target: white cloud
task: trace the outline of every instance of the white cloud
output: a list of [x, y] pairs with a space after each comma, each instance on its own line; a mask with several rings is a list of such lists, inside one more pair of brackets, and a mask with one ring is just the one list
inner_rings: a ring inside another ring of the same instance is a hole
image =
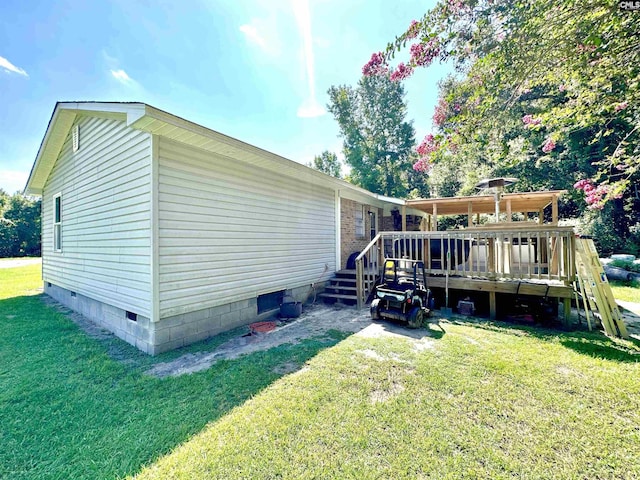
[[257, 26], [249, 24], [245, 24], [240, 26], [239, 30], [246, 36], [249, 41], [257, 45], [262, 49], [266, 49], [267, 46], [265, 41], [258, 31]]
[[4, 69], [6, 72], [11, 73], [16, 73], [23, 76], [28, 77], [28, 75], [25, 70], [14, 65], [8, 60], [5, 58], [0, 56], [0, 67]]
[[266, 18], [253, 18], [247, 23], [240, 26], [239, 29], [245, 36], [249, 43], [258, 47], [262, 52], [267, 54], [272, 57], [276, 57], [280, 55], [281, 49], [280, 32], [279, 32], [277, 15], [272, 11]]
[[291, 0], [291, 2], [296, 20], [303, 42], [303, 56], [305, 64], [308, 84], [308, 97], [303, 103], [298, 110], [298, 116], [303, 118], [316, 117], [326, 114], [325, 109], [319, 104], [316, 98], [313, 44], [311, 29], [311, 19], [308, 0]]
[[125, 70], [121, 69], [111, 69], [110, 72], [113, 78], [126, 87], [132, 92], [140, 93], [144, 92], [144, 88], [135, 80], [130, 77]]
[[120, 69], [116, 70], [110, 70], [111, 73], [114, 78], [120, 82], [127, 85], [128, 85], [134, 82], [133, 81], [123, 69]]

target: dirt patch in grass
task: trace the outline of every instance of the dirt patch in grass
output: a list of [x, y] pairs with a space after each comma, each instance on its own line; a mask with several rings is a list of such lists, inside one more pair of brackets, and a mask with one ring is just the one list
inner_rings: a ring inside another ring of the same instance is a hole
[[197, 372], [208, 368], [217, 361], [234, 359], [257, 351], [266, 350], [285, 344], [295, 344], [305, 339], [327, 337], [327, 341], [332, 341], [328, 336], [330, 331], [353, 333], [371, 338], [387, 335], [409, 337], [416, 343], [416, 349], [421, 350], [432, 347], [433, 339], [429, 338], [430, 330], [425, 328], [410, 331], [405, 326], [388, 322], [372, 323], [368, 310], [364, 309], [359, 311], [352, 307], [337, 305], [313, 305], [306, 308], [301, 317], [292, 322], [283, 324], [269, 332], [235, 337], [220, 345], [214, 351], [208, 352], [189, 353], [171, 361], [157, 364], [146, 372], [156, 377], [175, 376]]

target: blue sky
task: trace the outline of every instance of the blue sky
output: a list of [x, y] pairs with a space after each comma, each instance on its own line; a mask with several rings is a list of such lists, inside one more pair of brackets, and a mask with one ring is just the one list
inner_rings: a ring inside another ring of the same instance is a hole
[[[71, 1], [3, 0], [0, 4], [0, 187], [11, 193], [23, 188], [57, 100], [141, 101], [304, 164], [324, 150], [341, 152], [337, 123], [326, 110], [328, 87], [340, 84], [355, 85], [372, 52], [380, 50], [434, 3], [430, 1], [346, 0], [153, 0]], [[418, 140], [431, 129], [431, 119], [437, 96], [437, 83], [447, 69], [439, 65], [416, 73], [406, 84], [409, 119], [414, 121]]]

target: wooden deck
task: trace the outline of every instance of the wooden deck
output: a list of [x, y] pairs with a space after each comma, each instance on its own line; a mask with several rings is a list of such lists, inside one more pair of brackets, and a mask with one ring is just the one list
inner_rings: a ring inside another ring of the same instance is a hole
[[490, 317], [496, 318], [496, 294], [526, 295], [555, 298], [563, 303], [564, 323], [569, 321], [571, 302], [575, 277], [575, 235], [572, 228], [549, 225], [513, 224], [485, 227], [476, 227], [462, 230], [419, 232], [383, 232], [377, 235], [356, 260], [356, 285], [358, 297], [358, 306], [363, 307], [369, 293], [364, 282], [365, 269], [364, 263], [370, 266], [383, 264], [384, 258], [396, 258], [402, 268], [402, 259], [423, 261], [430, 288], [444, 288], [447, 283], [450, 290], [488, 293]]

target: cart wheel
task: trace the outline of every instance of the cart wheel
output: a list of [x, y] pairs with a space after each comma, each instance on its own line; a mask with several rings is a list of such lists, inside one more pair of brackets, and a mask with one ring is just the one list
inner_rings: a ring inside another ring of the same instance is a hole
[[410, 311], [407, 322], [409, 328], [413, 328], [413, 329], [421, 327], [424, 319], [424, 313], [421, 307], [415, 307]]
[[372, 320], [380, 320], [379, 309], [378, 311], [379, 307], [380, 299], [374, 299], [371, 304], [370, 307], [370, 312]]

